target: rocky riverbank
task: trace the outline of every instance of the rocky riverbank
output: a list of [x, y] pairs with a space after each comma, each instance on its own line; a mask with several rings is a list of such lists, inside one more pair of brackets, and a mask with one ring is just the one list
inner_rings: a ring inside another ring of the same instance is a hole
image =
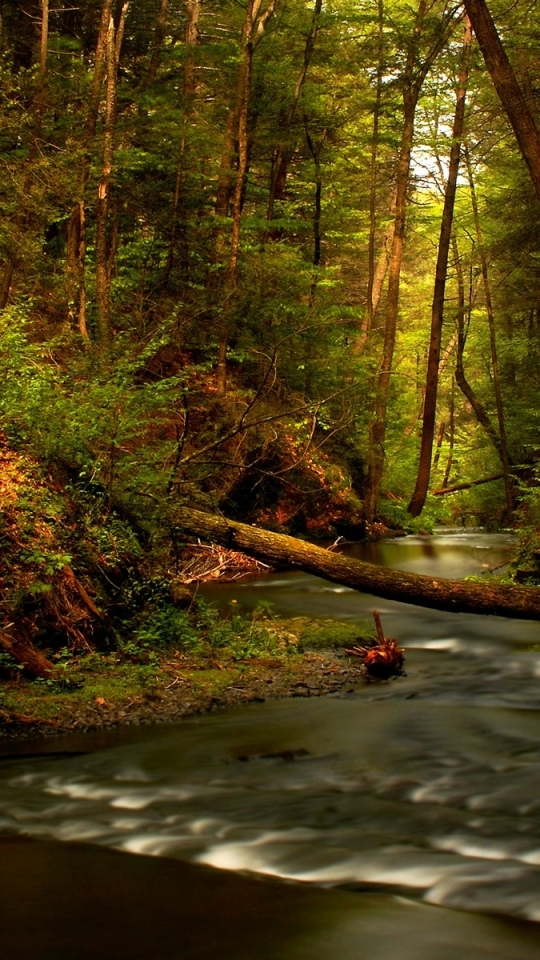
[[[71, 663], [60, 680], [43, 682], [14, 681], [3, 686], [4, 693], [0, 706], [0, 740], [59, 734], [125, 725], [165, 722], [223, 707], [278, 698], [322, 696], [365, 683], [365, 671], [358, 658], [347, 656], [346, 647], [359, 640], [359, 626], [311, 621], [300, 619], [276, 622], [274, 628], [283, 642], [283, 652], [278, 656], [256, 657], [239, 661], [226, 656], [195, 657], [178, 650], [169, 650], [147, 664], [133, 663], [114, 654], [89, 656]], [[333, 649], [322, 646], [331, 634], [335, 645]]]

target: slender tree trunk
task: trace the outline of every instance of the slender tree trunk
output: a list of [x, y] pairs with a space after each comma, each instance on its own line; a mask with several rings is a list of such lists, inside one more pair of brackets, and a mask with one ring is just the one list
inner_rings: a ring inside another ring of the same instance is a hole
[[313, 224], [313, 253], [312, 262], [315, 269], [313, 275], [310, 291], [310, 305], [313, 305], [315, 297], [318, 275], [318, 270], [321, 261], [322, 247], [322, 233], [321, 228], [322, 206], [322, 180], [320, 159], [320, 155], [324, 138], [326, 131], [323, 132], [323, 136], [319, 142], [315, 144], [311, 137], [308, 127], [307, 117], [304, 115], [304, 120], [307, 144], [314, 162], [315, 172], [315, 190]]
[[339, 583], [376, 596], [424, 606], [435, 609], [528, 619], [540, 619], [540, 589], [532, 587], [506, 586], [489, 583], [481, 584], [465, 581], [448, 580], [387, 569], [340, 555], [334, 552], [282, 534], [278, 534], [189, 508], [180, 508], [171, 516], [175, 527], [190, 535], [203, 538], [270, 563], [300, 569], [330, 581]]
[[310, 31], [307, 38], [304, 53], [303, 63], [295, 87], [294, 91], [281, 131], [281, 138], [274, 155], [272, 166], [272, 172], [266, 220], [272, 221], [274, 217], [274, 207], [276, 199], [280, 199], [285, 187], [287, 173], [288, 159], [286, 145], [287, 136], [294, 120], [301, 92], [305, 81], [315, 45], [323, 3], [323, 0], [315, 0], [315, 4]]
[[[483, 428], [502, 462], [503, 458], [500, 438], [485, 409], [466, 377], [464, 367], [464, 351], [466, 339], [466, 331], [465, 324], [466, 310], [465, 287], [462, 267], [456, 240], [454, 236], [453, 241], [453, 252], [458, 288], [458, 310], [457, 315], [458, 333], [455, 374], [455, 382], [471, 406], [478, 422]], [[443, 485], [447, 485], [449, 477], [446, 476]]]
[[400, 151], [397, 168], [395, 194], [395, 213], [391, 251], [388, 263], [388, 286], [386, 306], [384, 342], [369, 430], [368, 451], [368, 467], [364, 493], [364, 518], [369, 522], [374, 521], [384, 471], [387, 410], [393, 363], [399, 303], [400, 280], [406, 220], [407, 198], [416, 107], [422, 86], [431, 66], [447, 40], [453, 25], [451, 17], [420, 66], [418, 63], [418, 46], [423, 32], [424, 22], [428, 9], [427, 0], [419, 0], [414, 29], [409, 45], [403, 79], [403, 124]]
[[487, 260], [481, 226], [472, 168], [468, 150], [464, 149], [471, 196], [471, 203], [480, 258], [489, 331], [493, 381], [496, 404], [500, 445], [500, 455], [504, 473], [506, 504], [508, 512], [512, 513], [514, 506], [514, 498], [512, 480], [510, 475], [508, 449], [506, 436], [505, 421], [502, 399], [495, 328], [493, 305], [492, 301]]
[[452, 380], [450, 395], [449, 433], [449, 444], [448, 453], [443, 480], [443, 487], [449, 486], [448, 485], [453, 465], [453, 460], [455, 437], [455, 380]]
[[[184, 195], [185, 191], [184, 182], [185, 158], [187, 143], [187, 129], [193, 112], [196, 89], [196, 68], [194, 52], [199, 40], [199, 31], [200, 5], [199, 0], [187, 0], [187, 21], [185, 33], [186, 55], [183, 74], [184, 108], [183, 128], [179, 146], [170, 235], [167, 258], [164, 273], [164, 284], [168, 283], [173, 266], [181, 216], [184, 204]], [[187, 244], [184, 242], [184, 265], [187, 269]]]
[[377, 504], [384, 470], [387, 405], [392, 372], [398, 314], [400, 279], [405, 229], [407, 193], [414, 128], [414, 117], [419, 90], [413, 88], [404, 95], [404, 121], [400, 154], [397, 171], [396, 192], [396, 211], [390, 257], [388, 263], [388, 285], [383, 348], [377, 381], [375, 402], [369, 428], [368, 469], [364, 497], [364, 514], [367, 521], [372, 522], [376, 515]]
[[460, 160], [460, 154], [464, 123], [466, 92], [471, 41], [471, 31], [470, 22], [466, 19], [465, 30], [454, 121], [453, 126], [448, 178], [445, 190], [445, 195], [439, 242], [433, 298], [430, 343], [428, 357], [420, 455], [416, 485], [407, 510], [414, 518], [422, 512], [429, 486], [436, 413], [442, 331], [444, 315], [445, 289], [452, 230], [454, 208]]
[[[264, 33], [267, 23], [275, 11], [276, 0], [270, 0], [262, 15], [260, 9], [262, 0], [248, 0], [241, 41], [243, 54], [238, 77], [236, 92], [236, 101], [229, 114], [220, 173], [225, 173], [223, 163], [232, 164], [232, 150], [226, 155], [236, 129], [238, 149], [238, 163], [232, 198], [231, 229], [228, 259], [224, 280], [224, 304], [221, 308], [218, 329], [217, 384], [218, 394], [222, 395], [226, 392], [227, 372], [227, 352], [230, 334], [232, 303], [235, 287], [241, 228], [241, 219], [249, 152], [248, 147], [248, 123], [251, 88], [253, 53]], [[216, 201], [216, 215], [225, 216], [224, 205], [229, 203], [230, 189], [226, 176], [218, 184], [218, 195]], [[216, 265], [221, 259], [223, 230], [218, 227], [218, 239], [214, 261]]]
[[219, 395], [225, 393], [227, 373], [227, 352], [230, 328], [230, 319], [231, 299], [234, 291], [240, 238], [242, 201], [248, 156], [248, 116], [252, 74], [253, 46], [252, 38], [254, 5], [253, 0], [249, 0], [242, 38], [243, 46], [243, 58], [239, 81], [240, 97], [238, 107], [237, 143], [238, 147], [238, 165], [232, 201], [232, 226], [228, 262], [225, 277], [225, 303], [222, 308], [220, 322], [217, 364], [217, 387]]
[[369, 218], [368, 263], [368, 278], [366, 296], [366, 311], [365, 320], [361, 332], [363, 337], [367, 337], [372, 329], [376, 307], [374, 294], [376, 269], [375, 260], [375, 249], [377, 221], [376, 216], [378, 152], [379, 140], [379, 128], [381, 107], [383, 64], [383, 39], [384, 13], [383, 0], [378, 0], [378, 57], [376, 79], [375, 101], [373, 115], [372, 143], [370, 161], [370, 185]]
[[517, 81], [497, 31], [485, 0], [464, 0], [464, 5], [471, 22], [486, 65], [502, 105], [512, 126], [520, 151], [527, 166], [537, 196], [540, 201], [540, 137], [536, 124]]
[[437, 436], [435, 453], [433, 459], [432, 470], [435, 471], [438, 466], [440, 458], [442, 445], [444, 438], [446, 430], [446, 422], [443, 418], [440, 422], [438, 431]]
[[72, 324], [76, 320], [80, 333], [85, 339], [89, 339], [86, 315], [85, 265], [86, 253], [86, 216], [85, 195], [91, 166], [91, 146], [95, 138], [100, 106], [102, 88], [106, 67], [107, 36], [113, 7], [113, 0], [103, 0], [96, 49], [93, 74], [86, 120], [82, 136], [82, 156], [78, 179], [78, 189], [79, 199], [73, 209], [68, 227], [67, 252], [68, 318]]
[[129, 6], [129, 0], [123, 4], [119, 23], [116, 29], [112, 15], [109, 21], [106, 46], [106, 90], [102, 162], [96, 209], [96, 230], [95, 253], [97, 325], [98, 341], [105, 346], [110, 341], [110, 289], [111, 275], [108, 238], [108, 227], [114, 148], [114, 138], [116, 118], [117, 78], [119, 59], [125, 22]]
[[[156, 20], [152, 41], [151, 54], [148, 69], [144, 78], [143, 87], [146, 88], [155, 82], [158, 69], [160, 64], [162, 48], [166, 30], [167, 19], [167, 15], [169, 0], [161, 0], [160, 6]], [[188, 1], [188, 21], [190, 3]]]

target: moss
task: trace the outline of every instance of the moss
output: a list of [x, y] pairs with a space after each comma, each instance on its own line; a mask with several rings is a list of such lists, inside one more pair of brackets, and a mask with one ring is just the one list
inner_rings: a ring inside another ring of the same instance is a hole
[[306, 618], [296, 618], [286, 621], [280, 621], [281, 625], [297, 636], [301, 647], [306, 650], [331, 649], [345, 647], [358, 640], [360, 636], [365, 637], [371, 635], [373, 628], [365, 623], [340, 622], [333, 620], [313, 620]]
[[[182, 713], [206, 709], [213, 704], [260, 697], [259, 684], [269, 691], [273, 683], [280, 687], [280, 695], [287, 695], [287, 684], [293, 686], [309, 672], [311, 683], [317, 683], [326, 653], [352, 644], [368, 632], [360, 624], [295, 618], [288, 620], [264, 620], [261, 646], [252, 646], [243, 660], [239, 660], [237, 642], [212, 648], [201, 643], [201, 652], [187, 651], [179, 646], [170, 646], [160, 651], [152, 651], [148, 663], [134, 662], [119, 652], [78, 656], [63, 655], [61, 677], [57, 679], [32, 681], [19, 677], [2, 685], [1, 708], [8, 714], [20, 714], [50, 723], [57, 722], [62, 729], [124, 722], [128, 715], [131, 720], [156, 719], [151, 713], [174, 699]], [[11, 732], [7, 721], [0, 730]]]

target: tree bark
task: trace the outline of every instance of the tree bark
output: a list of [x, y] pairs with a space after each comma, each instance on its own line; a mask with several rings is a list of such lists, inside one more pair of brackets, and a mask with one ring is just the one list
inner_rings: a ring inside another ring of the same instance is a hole
[[366, 481], [364, 501], [364, 514], [368, 521], [374, 521], [384, 471], [387, 406], [392, 373], [398, 315], [400, 279], [405, 231], [407, 192], [414, 131], [414, 117], [419, 89], [415, 89], [404, 98], [404, 122], [401, 147], [397, 173], [396, 194], [396, 212], [390, 258], [388, 262], [388, 286], [383, 351], [379, 369], [373, 413], [369, 425], [368, 471]]
[[[178, 153], [178, 158], [167, 259], [163, 276], [164, 284], [168, 283], [173, 266], [180, 224], [185, 203], [185, 169], [187, 146], [187, 129], [192, 117], [197, 86], [196, 73], [195, 50], [199, 41], [199, 29], [200, 7], [199, 0], [188, 0], [186, 8], [187, 12], [187, 20], [184, 37], [185, 41], [186, 54], [183, 71], [184, 115]], [[181, 259], [186, 274], [189, 266], [189, 254], [185, 224], [182, 233], [183, 238]]]
[[486, 65], [502, 105], [512, 126], [520, 151], [527, 165], [536, 195], [540, 201], [540, 136], [533, 117], [518, 83], [496, 29], [485, 0], [464, 0], [464, 5], [472, 25]]
[[393, 364], [399, 306], [400, 281], [405, 233], [408, 189], [416, 109], [422, 86], [433, 63], [445, 43], [452, 28], [451, 17], [446, 28], [435, 41], [422, 62], [418, 64], [418, 49], [428, 11], [427, 0], [419, 0], [414, 29], [409, 44], [406, 64], [402, 81], [403, 97], [403, 124], [395, 187], [395, 216], [391, 252], [388, 263], [388, 285], [386, 305], [384, 341], [369, 429], [368, 467], [364, 498], [364, 514], [367, 521], [371, 522], [375, 519], [377, 506], [384, 470], [387, 411]]
[[290, 104], [281, 129], [281, 137], [273, 158], [270, 188], [266, 219], [270, 221], [274, 218], [274, 207], [276, 199], [282, 199], [281, 195], [284, 191], [286, 181], [289, 156], [287, 155], [286, 140], [294, 119], [300, 96], [306, 77], [315, 46], [322, 8], [323, 0], [315, 0], [315, 3], [310, 32], [306, 40], [303, 63], [298, 77]]
[[106, 45], [106, 61], [107, 71], [102, 166], [96, 208], [96, 227], [95, 252], [97, 326], [98, 338], [102, 346], [110, 341], [110, 291], [111, 277], [108, 240], [107, 236], [114, 148], [114, 137], [116, 121], [117, 84], [118, 65], [125, 21], [129, 5], [128, 0], [123, 5], [118, 26], [115, 30], [113, 17], [110, 18]]
[[383, 0], [378, 0], [378, 58], [377, 62], [375, 100], [373, 115], [372, 141], [370, 161], [369, 235], [368, 246], [368, 278], [366, 296], [366, 313], [361, 332], [361, 338], [367, 337], [372, 329], [375, 311], [374, 299], [375, 271], [376, 210], [379, 136], [379, 129], [381, 109], [383, 69], [384, 37], [384, 13]]
[[458, 309], [457, 316], [458, 332], [455, 373], [455, 382], [470, 404], [478, 422], [485, 431], [502, 462], [503, 458], [500, 438], [485, 409], [466, 377], [464, 367], [464, 352], [466, 339], [465, 316], [466, 312], [465, 299], [465, 288], [462, 267], [456, 240], [454, 236], [453, 240], [454, 260], [458, 289]]
[[455, 425], [455, 378], [451, 382], [450, 399], [449, 434], [448, 454], [442, 484], [443, 488], [448, 486], [454, 461]]
[[514, 508], [514, 496], [512, 480], [510, 474], [508, 448], [501, 388], [495, 328], [494, 314], [489, 277], [488, 266], [482, 231], [471, 162], [469, 152], [465, 148], [465, 157], [469, 182], [474, 223], [479, 250], [490, 341], [493, 381], [496, 404], [500, 444], [500, 454], [504, 475], [507, 512], [511, 514]]
[[[231, 323], [231, 306], [235, 288], [237, 263], [240, 242], [242, 210], [245, 184], [248, 166], [248, 121], [252, 82], [253, 52], [263, 36], [267, 23], [274, 13], [277, 0], [270, 0], [261, 15], [260, 11], [262, 0], [249, 0], [246, 11], [241, 40], [243, 55], [238, 74], [235, 105], [231, 109], [225, 140], [225, 151], [222, 157], [222, 169], [231, 136], [236, 132], [238, 147], [238, 165], [232, 198], [232, 208], [231, 215], [232, 223], [227, 265], [224, 280], [225, 303], [222, 308], [219, 323], [219, 336], [217, 362], [217, 386], [218, 394], [222, 395], [226, 392], [227, 378], [227, 353]], [[226, 199], [230, 196], [230, 185], [220, 198], [220, 185], [218, 181], [218, 196], [216, 202], [216, 214], [224, 215]], [[229, 153], [229, 165], [232, 160], [232, 153]], [[223, 209], [217, 207], [219, 202], [223, 204]], [[220, 253], [218, 232], [218, 244], [217, 249]]]
[[452, 232], [453, 217], [464, 123], [466, 91], [471, 40], [471, 27], [469, 21], [466, 17], [465, 29], [453, 127], [448, 177], [446, 185], [438, 251], [432, 307], [430, 342], [427, 367], [421, 445], [416, 483], [407, 511], [414, 517], [419, 516], [423, 509], [428, 491], [430, 476], [435, 424], [445, 298], [446, 279]]
[[449, 580], [387, 569], [339, 555], [333, 552], [297, 539], [187, 508], [181, 508], [173, 514], [175, 527], [192, 536], [200, 537], [272, 564], [286, 565], [379, 597], [448, 611], [503, 616], [521, 619], [540, 619], [540, 589], [532, 587], [508, 586]]
[[102, 87], [106, 66], [106, 47], [108, 30], [113, 6], [113, 0], [103, 0], [95, 54], [94, 67], [86, 120], [82, 136], [82, 156], [78, 179], [79, 198], [73, 209], [68, 227], [67, 252], [68, 318], [70, 322], [76, 321], [81, 334], [85, 339], [89, 339], [86, 315], [85, 264], [86, 254], [86, 216], [85, 193], [90, 173], [91, 161], [90, 148], [96, 134]]
[[307, 144], [313, 159], [315, 171], [315, 190], [313, 224], [313, 253], [312, 262], [315, 269], [312, 277], [312, 281], [310, 287], [310, 305], [313, 306], [316, 292], [318, 276], [318, 270], [321, 261], [322, 245], [322, 233], [321, 229], [322, 207], [322, 179], [320, 157], [324, 139], [325, 131], [318, 143], [314, 142], [309, 132], [307, 117], [304, 118], [306, 137]]
[[42, 654], [34, 648], [31, 642], [21, 637], [13, 637], [5, 632], [0, 631], [0, 647], [9, 653], [17, 662], [21, 663], [28, 672], [34, 676], [46, 679], [52, 676], [57, 672], [57, 668]]

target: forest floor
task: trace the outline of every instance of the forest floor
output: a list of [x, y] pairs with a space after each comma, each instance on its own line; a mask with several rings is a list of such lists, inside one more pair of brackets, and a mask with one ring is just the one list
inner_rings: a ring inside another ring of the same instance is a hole
[[60, 679], [42, 681], [19, 679], [3, 683], [0, 704], [0, 739], [18, 739], [135, 724], [146, 724], [169, 721], [223, 707], [278, 698], [321, 696], [366, 683], [366, 672], [358, 659], [347, 655], [345, 647], [359, 643], [362, 625], [298, 619], [274, 622], [275, 629], [284, 642], [283, 652], [277, 656], [254, 657], [240, 661], [232, 659], [226, 649], [207, 656], [190, 655], [180, 650], [170, 649], [153, 655], [150, 663], [133, 663], [115, 653], [89, 655], [69, 660]]

